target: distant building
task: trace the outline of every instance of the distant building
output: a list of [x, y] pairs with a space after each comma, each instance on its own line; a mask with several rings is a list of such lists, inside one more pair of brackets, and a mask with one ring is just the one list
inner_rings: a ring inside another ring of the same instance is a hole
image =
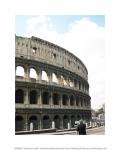
[[92, 109], [91, 114], [92, 112], [92, 121], [100, 123], [101, 125], [105, 125], [105, 104], [103, 104], [99, 109], [95, 111], [95, 110]]

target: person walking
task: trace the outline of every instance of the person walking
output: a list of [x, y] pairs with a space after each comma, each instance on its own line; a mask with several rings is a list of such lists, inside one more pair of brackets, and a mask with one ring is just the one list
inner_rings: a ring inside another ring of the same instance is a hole
[[82, 122], [84, 121], [80, 120], [80, 122], [77, 127], [77, 131], [79, 135], [86, 135], [86, 124]]

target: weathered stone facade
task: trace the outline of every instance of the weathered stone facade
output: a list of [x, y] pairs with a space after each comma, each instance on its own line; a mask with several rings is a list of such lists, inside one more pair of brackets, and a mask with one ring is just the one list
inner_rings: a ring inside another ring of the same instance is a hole
[[[15, 62], [16, 73], [15, 86], [16, 86], [15, 93], [15, 125], [16, 131], [29, 130], [37, 130], [51, 128], [56, 128], [60, 129], [74, 127], [74, 122], [79, 119], [90, 120], [91, 118], [91, 103], [89, 93], [88, 72], [85, 66], [80, 59], [79, 59], [71, 53], [57, 45], [35, 37], [28, 38], [20, 37], [16, 36], [15, 47], [16, 47]], [[19, 68], [24, 71], [22, 76], [17, 74], [17, 69]], [[36, 73], [36, 77], [32, 77], [32, 71]]]

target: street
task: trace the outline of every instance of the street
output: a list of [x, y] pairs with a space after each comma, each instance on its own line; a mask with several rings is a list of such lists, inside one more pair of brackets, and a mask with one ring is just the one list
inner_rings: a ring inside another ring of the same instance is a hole
[[103, 126], [101, 127], [95, 128], [87, 130], [87, 134], [90, 135], [105, 135], [105, 127]]
[[[105, 135], [105, 127], [103, 126], [99, 127], [98, 127], [90, 129], [87, 130], [87, 135]], [[65, 135], [69, 135], [67, 134], [72, 135], [77, 135], [77, 133], [78, 132], [74, 131], [69, 132], [71, 131], [62, 133], [62, 136], [64, 134]]]
[[[87, 129], [87, 135], [105, 135], [105, 126], [100, 126], [102, 127], [90, 128], [92, 129]], [[64, 131], [60, 132], [48, 133], [43, 133], [46, 134], [49, 135], [47, 134], [52, 135], [77, 135], [77, 131]]]

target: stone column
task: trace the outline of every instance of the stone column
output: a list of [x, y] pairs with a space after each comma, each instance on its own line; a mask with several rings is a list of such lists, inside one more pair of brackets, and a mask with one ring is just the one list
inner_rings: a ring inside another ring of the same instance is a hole
[[42, 125], [41, 116], [39, 117], [38, 130], [41, 130], [42, 129]]
[[24, 96], [24, 104], [29, 105], [29, 92], [28, 87], [25, 91]]
[[92, 127], [92, 122], [90, 120], [90, 127]]
[[84, 97], [84, 108], [86, 108], [86, 101]]
[[68, 129], [72, 128], [71, 127], [70, 122], [68, 122]]
[[27, 79], [28, 81], [29, 77], [29, 67], [27, 65], [25, 68], [25, 79]]
[[27, 131], [28, 131], [28, 120], [27, 115], [26, 113], [24, 120], [25, 118], [24, 125], [24, 130]]
[[83, 110], [85, 107], [85, 102], [83, 97]]
[[58, 77], [57, 75], [58, 79], [58, 84], [61, 85], [61, 74], [60, 76], [58, 71]]
[[49, 72], [49, 82], [52, 83], [52, 74], [53, 73]]
[[77, 103], [76, 102], [77, 99], [74, 95], [74, 107], [77, 107]]
[[43, 91], [39, 90], [38, 97], [38, 104], [41, 105], [42, 105], [42, 92]]
[[62, 101], [62, 94], [60, 94], [60, 107], [62, 107], [63, 106]]
[[49, 97], [50, 105], [53, 106], [53, 94], [52, 96], [53, 93], [51, 91]]
[[52, 129], [55, 129], [55, 121], [53, 119], [52, 124]]
[[68, 105], [70, 108], [70, 95], [68, 95]]
[[76, 87], [79, 91], [79, 83], [77, 79], [77, 87]]
[[38, 75], [38, 81], [40, 82], [42, 78], [42, 74], [41, 70], [39, 70]]
[[63, 118], [61, 118], [60, 123], [60, 128], [63, 129]]
[[33, 122], [30, 122], [30, 131], [33, 131]]
[[84, 92], [83, 91], [83, 86], [81, 82], [80, 91]]
[[97, 122], [95, 122], [95, 128], [97, 126]]

